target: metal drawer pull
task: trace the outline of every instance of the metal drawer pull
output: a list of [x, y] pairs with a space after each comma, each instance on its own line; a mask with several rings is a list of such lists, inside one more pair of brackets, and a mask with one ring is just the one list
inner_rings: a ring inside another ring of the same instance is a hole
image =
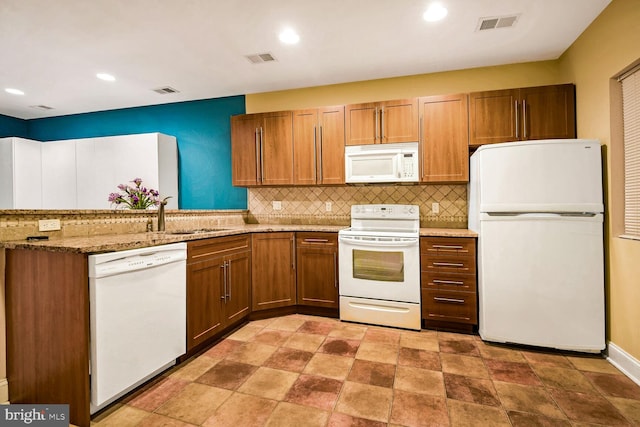
[[434, 297], [434, 300], [440, 302], [450, 303], [463, 304], [465, 303], [465, 300], [460, 299], [448, 298], [438, 297]]
[[464, 267], [464, 264], [462, 263], [452, 263], [438, 262], [434, 262], [433, 265], [435, 266], [454, 267]]
[[304, 242], [315, 243], [328, 243], [329, 241], [328, 239], [312, 238], [306, 238], [305, 237]]
[[459, 281], [443, 280], [435, 279], [434, 278], [433, 283], [442, 284], [461, 285], [459, 286], [464, 285], [464, 283], [463, 281]]
[[432, 245], [433, 248], [440, 249], [462, 249], [465, 248], [461, 245]]

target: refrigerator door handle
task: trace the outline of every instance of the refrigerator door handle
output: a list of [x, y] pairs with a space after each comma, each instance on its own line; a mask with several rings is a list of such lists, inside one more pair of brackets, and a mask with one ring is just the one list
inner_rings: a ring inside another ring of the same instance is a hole
[[563, 217], [594, 217], [599, 213], [591, 212], [488, 212], [486, 215], [496, 217], [512, 217], [516, 216], [539, 217], [552, 217], [556, 216]]

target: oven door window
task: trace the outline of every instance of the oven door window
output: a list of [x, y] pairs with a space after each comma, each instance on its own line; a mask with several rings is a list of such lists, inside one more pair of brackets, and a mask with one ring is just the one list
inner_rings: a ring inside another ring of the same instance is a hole
[[404, 254], [402, 251], [392, 252], [385, 252], [365, 250], [353, 250], [353, 278], [389, 282], [404, 282]]

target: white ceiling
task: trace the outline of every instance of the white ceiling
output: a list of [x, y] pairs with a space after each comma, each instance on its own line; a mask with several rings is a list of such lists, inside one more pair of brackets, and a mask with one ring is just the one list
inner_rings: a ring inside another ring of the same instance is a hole
[[[9, 0], [0, 0], [0, 114], [26, 119], [218, 97], [503, 64], [553, 59], [558, 58], [612, 0], [439, 0], [450, 11], [445, 20], [435, 23], [424, 22], [422, 15], [431, 0]], [[520, 14], [514, 27], [478, 32], [479, 18]], [[289, 25], [302, 37], [297, 45], [282, 45], [277, 34]], [[252, 65], [244, 55], [270, 52], [278, 61]], [[169, 85], [181, 93], [160, 95], [151, 90]], [[94, 76], [99, 72], [108, 72], [118, 79], [114, 82], [103, 82]], [[18, 96], [5, 93], [4, 88], [20, 88], [26, 95]], [[54, 108], [46, 112], [31, 107], [43, 104]]]

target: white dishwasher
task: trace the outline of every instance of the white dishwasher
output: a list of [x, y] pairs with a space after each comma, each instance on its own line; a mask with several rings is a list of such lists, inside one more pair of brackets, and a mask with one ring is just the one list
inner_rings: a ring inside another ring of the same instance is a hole
[[91, 384], [91, 398], [90, 413], [94, 413], [152, 377], [176, 363], [176, 358], [186, 353], [186, 242], [167, 245], [93, 255], [89, 255], [90, 327], [91, 337], [90, 360]]

